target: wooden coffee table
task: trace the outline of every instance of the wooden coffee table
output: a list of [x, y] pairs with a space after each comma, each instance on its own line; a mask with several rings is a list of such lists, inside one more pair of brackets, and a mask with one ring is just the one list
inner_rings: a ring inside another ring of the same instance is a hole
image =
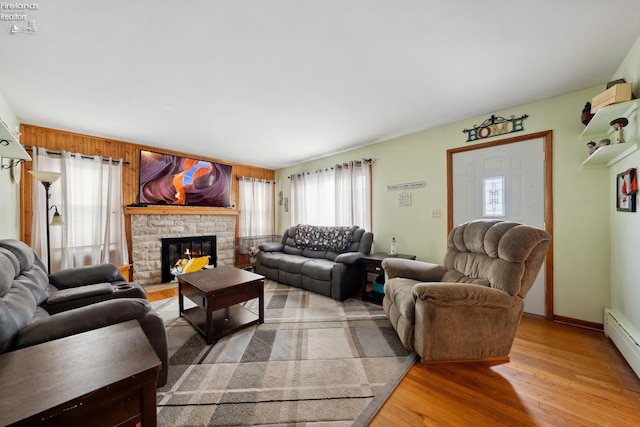
[[[241, 328], [260, 323], [264, 323], [264, 276], [230, 266], [221, 266], [216, 268], [203, 270], [178, 276], [179, 300], [179, 315], [187, 320], [202, 334], [206, 337], [207, 344], [211, 344], [220, 338]], [[259, 297], [259, 312], [258, 316], [239, 304]], [[195, 307], [184, 309], [184, 296], [194, 303]]]

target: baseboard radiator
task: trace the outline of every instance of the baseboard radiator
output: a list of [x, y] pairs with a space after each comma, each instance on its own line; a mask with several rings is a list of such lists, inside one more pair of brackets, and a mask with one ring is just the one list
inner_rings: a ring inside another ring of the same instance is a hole
[[629, 329], [624, 326], [610, 309], [605, 308], [604, 319], [604, 334], [611, 339], [626, 360], [632, 368], [638, 377], [640, 377], [640, 337], [633, 334]]

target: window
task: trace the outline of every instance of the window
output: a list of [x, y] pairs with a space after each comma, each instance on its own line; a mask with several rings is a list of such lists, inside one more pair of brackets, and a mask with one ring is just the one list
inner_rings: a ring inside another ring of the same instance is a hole
[[[52, 271], [86, 265], [105, 263], [112, 263], [116, 265], [128, 264], [128, 252], [126, 241], [122, 203], [122, 162], [95, 156], [88, 156], [66, 152], [54, 153], [34, 146], [33, 170], [62, 172], [61, 179], [50, 186], [51, 199], [49, 205], [56, 205], [66, 225], [59, 227], [51, 227], [51, 261]], [[46, 241], [43, 237], [46, 232], [46, 224], [50, 219], [45, 211], [45, 196], [44, 187], [34, 179], [33, 203], [34, 207], [32, 226], [32, 245], [46, 264]]]
[[270, 181], [243, 177], [239, 177], [239, 199], [240, 197], [239, 237], [254, 237], [270, 235], [274, 235], [274, 182]]
[[240, 208], [239, 223], [239, 234], [236, 245], [236, 250], [241, 254], [249, 254], [249, 248], [253, 246], [257, 247], [261, 244], [273, 241], [275, 229], [274, 194], [274, 182], [265, 180], [243, 177], [239, 177], [239, 204]]
[[483, 216], [488, 217], [503, 217], [506, 215], [505, 210], [505, 176], [501, 176], [497, 177], [483, 178]]
[[353, 161], [322, 170], [291, 175], [291, 224], [307, 224], [328, 226], [341, 225], [356, 225], [367, 230], [371, 230], [371, 160], [366, 160], [359, 161]]

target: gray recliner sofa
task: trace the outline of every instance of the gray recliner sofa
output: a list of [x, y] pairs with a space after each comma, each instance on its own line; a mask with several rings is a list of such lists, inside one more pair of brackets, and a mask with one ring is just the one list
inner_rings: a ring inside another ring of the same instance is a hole
[[260, 245], [255, 266], [255, 271], [269, 279], [324, 295], [337, 300], [343, 300], [356, 294], [361, 288], [364, 272], [360, 258], [370, 253], [374, 234], [358, 227], [325, 227], [305, 225], [296, 225], [285, 230], [280, 244], [272, 243]]
[[[153, 310], [146, 298], [135, 297], [137, 292], [144, 291], [133, 286], [123, 290], [133, 290], [131, 294], [119, 293], [118, 287], [125, 288], [124, 279], [114, 266], [104, 265], [72, 269], [69, 275], [62, 271], [54, 280], [55, 285], [51, 283], [44, 264], [29, 246], [17, 240], [0, 240], [0, 353], [11, 351], [92, 330], [131, 320], [137, 320], [162, 363], [157, 382], [158, 387], [166, 384], [168, 372], [168, 352], [167, 337], [163, 319]], [[106, 300], [95, 302], [100, 296]], [[53, 301], [50, 305], [49, 296]]]

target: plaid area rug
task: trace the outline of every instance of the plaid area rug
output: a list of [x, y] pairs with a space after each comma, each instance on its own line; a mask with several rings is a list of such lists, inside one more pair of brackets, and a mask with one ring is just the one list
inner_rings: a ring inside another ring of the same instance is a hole
[[[169, 382], [158, 390], [158, 426], [254, 426], [261, 425], [342, 426], [367, 425], [416, 359], [416, 355], [407, 351], [402, 345], [380, 306], [352, 299], [341, 302], [296, 288], [265, 281], [265, 323], [243, 329], [211, 345], [188, 323], [178, 316], [177, 297], [153, 303], [156, 310], [163, 316], [169, 337], [170, 357]], [[257, 313], [258, 299], [244, 303], [245, 308]]]

